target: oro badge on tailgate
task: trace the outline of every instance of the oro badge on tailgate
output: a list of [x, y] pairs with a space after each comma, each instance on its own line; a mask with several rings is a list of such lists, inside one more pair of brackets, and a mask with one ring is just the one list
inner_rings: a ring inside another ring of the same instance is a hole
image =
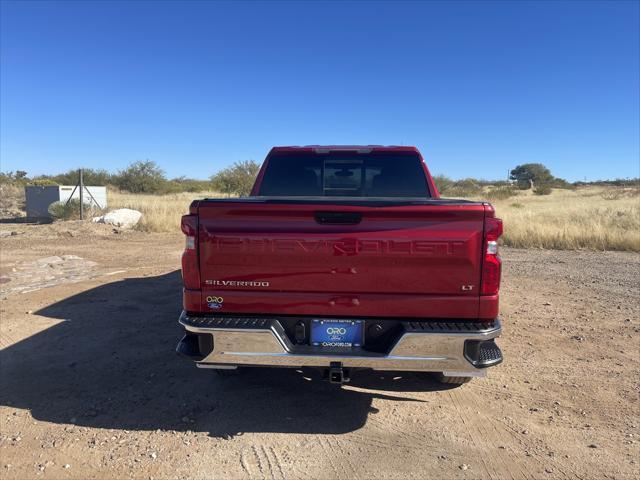
[[214, 309], [218, 309], [222, 308], [224, 299], [220, 296], [207, 296], [206, 298], [206, 302], [209, 308]]

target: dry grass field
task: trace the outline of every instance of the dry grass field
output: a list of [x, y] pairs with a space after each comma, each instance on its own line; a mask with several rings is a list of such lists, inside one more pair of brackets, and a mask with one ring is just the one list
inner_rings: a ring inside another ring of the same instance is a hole
[[[551, 195], [537, 196], [528, 191], [520, 192], [516, 196], [501, 200], [492, 201], [499, 215], [505, 222], [504, 245], [526, 248], [612, 250], [640, 252], [640, 190], [632, 188], [606, 187], [583, 187], [575, 190], [554, 190]], [[144, 216], [139, 228], [146, 231], [161, 232], [170, 232], [179, 230], [180, 215], [186, 213], [191, 200], [199, 198], [225, 196], [217, 192], [182, 193], [161, 196], [155, 195], [138, 195], [113, 191], [109, 193], [111, 208], [133, 208], [141, 211]]]
[[191, 202], [196, 199], [225, 197], [226, 195], [212, 191], [189, 193], [181, 193], [164, 195], [138, 194], [109, 190], [109, 209], [128, 208], [138, 210], [144, 214], [139, 224], [139, 230], [154, 232], [178, 232], [180, 228], [180, 219], [182, 215], [188, 213], [188, 209]]
[[504, 200], [492, 201], [498, 215], [504, 220], [505, 230], [503, 241], [505, 245], [526, 248], [540, 248], [569, 250], [578, 249], [630, 251], [640, 251], [640, 190], [632, 188], [604, 187], [585, 187], [574, 190], [554, 190], [551, 195], [541, 196], [534, 195], [530, 192], [521, 192], [516, 196]]

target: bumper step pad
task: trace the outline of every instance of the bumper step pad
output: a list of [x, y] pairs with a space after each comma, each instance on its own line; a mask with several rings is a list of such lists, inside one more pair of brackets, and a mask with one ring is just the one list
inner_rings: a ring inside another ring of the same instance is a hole
[[496, 365], [503, 361], [502, 353], [500, 349], [493, 339], [483, 341], [473, 340], [465, 341], [465, 356], [469, 362], [477, 368], [484, 368]]
[[499, 347], [495, 343], [494, 341], [490, 341], [486, 342], [483, 342], [480, 347], [480, 352], [479, 359], [480, 363], [485, 364], [493, 364], [497, 361], [502, 359], [502, 353]]

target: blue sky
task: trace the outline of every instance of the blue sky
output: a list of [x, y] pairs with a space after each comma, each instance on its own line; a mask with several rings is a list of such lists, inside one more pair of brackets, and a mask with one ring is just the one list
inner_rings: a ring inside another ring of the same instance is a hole
[[497, 2], [210, 3], [206, 2], [2, 2], [0, 9], [0, 170], [24, 169], [31, 174], [54, 173], [81, 166], [117, 170], [136, 160], [153, 159], [171, 176], [205, 177], [236, 160], [262, 160], [271, 146], [309, 144], [399, 144], [419, 146], [432, 172], [459, 177], [505, 178], [508, 169], [525, 162], [543, 162], [557, 175], [571, 180], [639, 176], [640, 137], [639, 5], [637, 1]]

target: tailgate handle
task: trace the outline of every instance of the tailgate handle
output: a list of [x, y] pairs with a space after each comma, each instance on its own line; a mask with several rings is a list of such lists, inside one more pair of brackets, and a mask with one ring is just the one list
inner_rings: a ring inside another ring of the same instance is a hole
[[355, 212], [315, 212], [315, 218], [316, 222], [320, 224], [337, 225], [352, 225], [359, 224], [362, 219], [362, 214]]

